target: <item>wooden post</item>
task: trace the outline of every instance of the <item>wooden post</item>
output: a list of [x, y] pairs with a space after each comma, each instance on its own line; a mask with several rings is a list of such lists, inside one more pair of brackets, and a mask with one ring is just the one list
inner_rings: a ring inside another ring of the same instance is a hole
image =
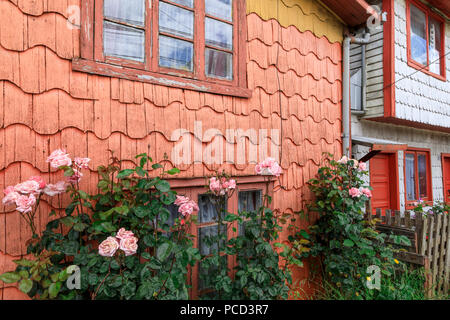
[[385, 213], [386, 219], [386, 225], [390, 226], [391, 224], [391, 211], [390, 209], [386, 209]]
[[405, 211], [404, 221], [405, 225], [406, 228], [410, 228], [411, 226], [411, 222], [410, 211]]
[[445, 218], [447, 222], [446, 235], [445, 234], [446, 242], [446, 246], [445, 251], [446, 249], [444, 268], [444, 283], [443, 287], [444, 289], [444, 293], [447, 293], [449, 289], [449, 285], [450, 279], [449, 280], [450, 268], [450, 216], [447, 214]]

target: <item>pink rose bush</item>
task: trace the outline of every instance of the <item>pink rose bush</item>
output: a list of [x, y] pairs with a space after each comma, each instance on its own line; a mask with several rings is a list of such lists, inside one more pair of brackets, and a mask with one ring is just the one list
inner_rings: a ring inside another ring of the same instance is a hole
[[98, 252], [100, 256], [110, 257], [114, 256], [116, 252], [120, 249], [124, 252], [127, 257], [136, 253], [138, 248], [138, 238], [134, 236], [134, 233], [125, 229], [126, 228], [120, 228], [115, 237], [110, 236], [106, 239], [99, 245]]
[[72, 165], [72, 161], [71, 159], [64, 149], [57, 149], [51, 153], [47, 160], [48, 163], [50, 163], [50, 166], [57, 169], [63, 166], [70, 166]]
[[216, 178], [218, 177], [211, 177], [209, 181], [209, 188], [212, 193], [217, 196], [222, 196], [226, 195], [230, 196], [233, 191], [235, 190], [236, 186], [236, 181], [233, 179], [228, 179], [224, 177]]
[[174, 203], [175, 205], [179, 206], [178, 212], [184, 216], [182, 217], [189, 217], [194, 211], [198, 211], [200, 209], [199, 208], [196, 202], [184, 196], [178, 196], [177, 194], [177, 197]]
[[359, 197], [361, 196], [361, 192], [358, 188], [352, 187], [354, 188], [349, 189], [349, 194], [352, 198]]
[[258, 175], [272, 175], [278, 177], [281, 175], [282, 171], [281, 167], [279, 166], [278, 162], [275, 161], [275, 159], [269, 157], [260, 163], [256, 165], [255, 170]]
[[372, 196], [372, 193], [370, 189], [366, 188], [362, 188], [361, 191], [362, 194], [369, 198], [373, 197]]
[[356, 169], [358, 168], [361, 171], [366, 171], [367, 167], [366, 163], [362, 162], [357, 161], [359, 160], [348, 158], [347, 156], [343, 156], [340, 160], [337, 161], [337, 163], [346, 165], [350, 165], [350, 162], [353, 161], [353, 163], [352, 167]]

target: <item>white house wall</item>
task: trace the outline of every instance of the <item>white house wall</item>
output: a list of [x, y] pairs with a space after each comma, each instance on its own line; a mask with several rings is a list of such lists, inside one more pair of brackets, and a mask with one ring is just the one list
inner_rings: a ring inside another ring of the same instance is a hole
[[[446, 67], [447, 81], [443, 81], [429, 75], [407, 65], [407, 40], [406, 17], [406, 0], [396, 0], [394, 5], [395, 17], [395, 79], [396, 83], [395, 94], [395, 99], [396, 103], [395, 107], [396, 117], [401, 119], [417, 121], [422, 123], [446, 127], [450, 127], [450, 54], [446, 56]], [[446, 53], [450, 52], [450, 25], [448, 22], [445, 27], [446, 33], [445, 45], [446, 47]]]

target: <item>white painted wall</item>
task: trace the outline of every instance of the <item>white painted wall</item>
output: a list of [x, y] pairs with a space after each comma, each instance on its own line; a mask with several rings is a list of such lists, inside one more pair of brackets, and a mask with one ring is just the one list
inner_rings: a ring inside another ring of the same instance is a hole
[[[406, 0], [396, 0], [394, 5], [395, 17], [395, 78], [396, 82], [395, 95], [396, 104], [395, 108], [396, 112], [396, 117], [408, 120], [445, 127], [450, 127], [450, 53], [446, 57], [446, 74], [447, 80], [443, 81], [436, 78], [407, 65], [407, 41], [406, 18]], [[445, 25], [446, 35], [445, 44], [446, 48], [446, 53], [450, 52], [450, 22]], [[411, 75], [408, 79], [403, 77]]]

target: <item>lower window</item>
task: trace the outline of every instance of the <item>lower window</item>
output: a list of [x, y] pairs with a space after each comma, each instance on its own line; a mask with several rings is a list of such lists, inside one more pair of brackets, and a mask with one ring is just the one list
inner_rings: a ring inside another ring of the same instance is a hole
[[407, 150], [405, 156], [405, 183], [406, 203], [407, 207], [411, 207], [413, 203], [420, 200], [427, 201], [431, 201], [432, 199], [431, 178], [432, 180], [431, 174], [430, 155], [429, 151], [415, 150]]

